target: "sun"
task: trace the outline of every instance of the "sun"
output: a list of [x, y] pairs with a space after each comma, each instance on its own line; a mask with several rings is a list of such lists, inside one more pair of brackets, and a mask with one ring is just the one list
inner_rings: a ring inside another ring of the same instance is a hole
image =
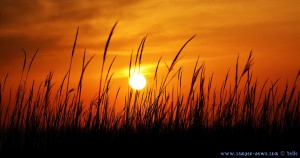
[[129, 79], [129, 83], [132, 88], [136, 90], [140, 90], [144, 88], [146, 85], [146, 80], [144, 76], [140, 74], [135, 74]]

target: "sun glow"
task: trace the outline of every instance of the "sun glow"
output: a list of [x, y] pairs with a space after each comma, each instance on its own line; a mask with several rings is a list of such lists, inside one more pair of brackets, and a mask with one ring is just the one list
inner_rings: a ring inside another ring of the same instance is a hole
[[144, 76], [140, 74], [135, 74], [129, 79], [129, 83], [132, 88], [136, 90], [140, 90], [144, 88], [146, 85], [146, 80]]

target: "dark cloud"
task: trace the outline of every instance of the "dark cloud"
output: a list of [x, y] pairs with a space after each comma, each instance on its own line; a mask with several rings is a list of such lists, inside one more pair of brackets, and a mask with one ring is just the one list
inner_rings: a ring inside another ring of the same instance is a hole
[[[94, 0], [84, 1], [86, 0], [68, 0], [64, 1], [52, 0], [43, 0], [45, 1], [35, 0], [26, 1], [18, 0], [0, 0], [0, 55], [1, 65], [7, 64], [19, 58], [23, 58], [21, 48], [27, 49], [30, 53], [37, 48], [41, 48], [41, 50], [51, 50], [52, 52], [62, 51], [72, 45], [74, 38], [77, 26], [83, 27], [82, 32], [80, 29], [80, 35], [86, 32], [87, 36], [96, 34], [94, 33], [106, 29], [112, 24], [103, 22], [111, 19], [115, 20], [124, 17], [130, 17], [130, 13], [123, 10], [127, 7], [138, 3], [138, 0], [116, 0], [112, 1], [106, 0], [102, 1]], [[103, 21], [102, 26], [96, 26], [89, 21]], [[82, 42], [87, 44], [87, 40]], [[46, 51], [49, 55], [50, 51]]]
[[44, 50], [50, 50], [55, 46], [57, 48], [60, 37], [58, 36], [49, 36], [51, 37], [39, 36], [32, 37], [19, 33], [15, 33], [17, 34], [12, 34], [4, 36], [0, 36], [0, 49], [1, 47], [0, 54], [0, 64], [3, 65], [10, 63], [21, 58], [23, 58], [22, 48], [26, 50], [28, 54], [28, 55], [32, 55], [37, 48], [39, 48], [44, 51], [43, 52], [43, 53], [50, 52]]
[[52, 0], [46, 0], [42, 1], [38, 0], [23, 1], [19, 0], [2, 0], [0, 3], [1, 16], [1, 20], [0, 27], [21, 27], [21, 26], [25, 27], [28, 25], [47, 22], [58, 23], [64, 22], [67, 23], [87, 21], [96, 18], [102, 19], [111, 18], [122, 18], [122, 16], [128, 17], [129, 12], [124, 11], [123, 9], [131, 5], [135, 4], [139, 2], [138, 0], [131, 0], [127, 1], [123, 0], [103, 1], [91, 0], [87, 1], [81, 0], [68, 0], [64, 1]]
[[123, 0], [107, 1], [82, 1], [78, 0], [76, 1], [69, 1], [57, 3], [52, 3], [48, 6], [50, 6], [52, 11], [53, 11], [52, 15], [48, 18], [51, 20], [57, 21], [55, 20], [68, 22], [71, 21], [84, 21], [96, 18], [101, 18], [99, 19], [108, 18], [112, 18], [117, 17], [121, 18], [123, 16], [128, 16], [128, 12], [124, 11], [123, 9], [130, 5], [134, 4], [139, 1], [134, 0], [128, 1]]
[[1, 0], [0, 5], [1, 15], [0, 28], [7, 27], [20, 27], [26, 25], [34, 20], [40, 19], [39, 18], [44, 8], [41, 2], [41, 1], [36, 0], [28, 1], [6, 0]]

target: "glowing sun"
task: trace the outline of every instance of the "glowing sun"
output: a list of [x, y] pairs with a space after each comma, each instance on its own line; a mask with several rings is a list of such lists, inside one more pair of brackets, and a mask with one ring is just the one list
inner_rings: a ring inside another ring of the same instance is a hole
[[129, 79], [129, 83], [132, 88], [136, 90], [140, 90], [144, 88], [146, 85], [146, 80], [144, 76], [140, 74], [135, 74]]

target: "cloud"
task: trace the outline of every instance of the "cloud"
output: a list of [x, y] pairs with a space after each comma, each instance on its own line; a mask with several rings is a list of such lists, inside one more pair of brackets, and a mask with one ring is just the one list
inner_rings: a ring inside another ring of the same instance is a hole
[[[109, 54], [118, 54], [122, 60], [115, 64], [122, 67], [125, 62], [122, 57], [128, 58], [132, 50], [136, 52], [141, 39], [148, 34], [144, 52], [145, 61], [157, 60], [160, 56], [172, 58], [188, 38], [196, 34], [196, 38], [188, 44], [183, 53], [184, 57], [191, 58], [204, 54], [208, 57], [224, 57], [224, 52], [241, 49], [248, 46], [257, 50], [264, 42], [268, 48], [271, 44], [274, 49], [284, 48], [289, 43], [299, 43], [297, 36], [299, 32], [299, 21], [300, 1], [288, 0], [284, 2], [279, 0], [265, 1], [245, 1], [227, 0], [221, 1], [197, 0], [175, 1], [165, 0], [152, 1], [142, 0], [69, 0], [64, 1], [52, 0], [32, 0], [28, 1], [14, 0], [0, 0], [0, 66], [12, 64], [17, 59], [23, 58], [21, 48], [25, 48], [29, 53], [33, 53], [37, 47], [41, 49], [39, 56], [41, 58], [51, 57], [53, 63], [63, 56], [69, 57], [74, 40], [77, 27], [80, 27], [76, 50], [82, 51], [85, 47], [92, 54], [96, 53], [100, 57], [111, 28], [115, 22], [119, 20], [109, 47]], [[271, 43], [277, 40], [270, 39], [268, 35], [276, 35], [289, 40], [280, 45]], [[264, 37], [263, 42], [259, 38]], [[288, 35], [286, 30], [290, 30]]]
[[48, 0], [41, 1], [37, 0], [27, 1], [20, 1], [2, 0], [0, 3], [0, 50], [1, 64], [3, 65], [11, 63], [15, 61], [15, 59], [22, 58], [19, 52], [22, 48], [33, 49], [40, 48], [45, 54], [45, 56], [51, 56], [60, 52], [67, 52], [67, 49], [71, 49], [74, 39], [77, 26], [80, 26], [80, 30], [78, 40], [78, 47], [99, 50], [104, 44], [112, 25], [116, 20], [129, 18], [134, 16], [134, 12], [126, 9], [141, 2], [138, 0], [103, 0], [105, 1], [91, 0], [87, 1], [81, 0], [66, 1]]
[[[155, 61], [155, 62], [143, 64], [140, 66], [140, 70], [138, 67], [138, 64], [135, 68], [133, 64], [130, 73], [131, 75], [138, 72], [139, 69], [139, 72], [149, 78], [154, 76], [154, 73], [156, 69], [158, 63], [157, 62], [159, 61]], [[118, 68], [114, 74], [114, 78], [116, 79], [123, 78], [128, 78], [129, 76], [129, 66], [125, 67]], [[195, 64], [197, 59], [198, 58], [186, 58], [184, 59], [180, 59], [176, 66], [180, 66], [179, 67], [186, 65], [184, 64]], [[169, 66], [172, 62], [173, 61], [169, 59], [169, 60], [162, 59], [159, 65], [158, 72], [164, 71], [168, 70], [167, 69], [166, 63]]]

